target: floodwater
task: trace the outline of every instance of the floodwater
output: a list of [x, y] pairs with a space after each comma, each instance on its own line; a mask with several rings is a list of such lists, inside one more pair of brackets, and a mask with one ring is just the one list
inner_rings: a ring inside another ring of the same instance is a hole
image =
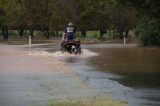
[[120, 93], [124, 93], [124, 98], [128, 101], [129, 105], [134, 106], [159, 106], [160, 104], [160, 49], [142, 48], [132, 47], [134, 48], [92, 48], [93, 51], [99, 53], [99, 56], [94, 57], [90, 59], [89, 58], [90, 65], [94, 67], [97, 71], [100, 71], [113, 74], [119, 76], [118, 78], [114, 77], [110, 77], [111, 80], [116, 81], [120, 84], [124, 86], [133, 89], [125, 93], [125, 90]]
[[[134, 45], [127, 45], [127, 46], [115, 44], [93, 44], [89, 45], [83, 45], [82, 48], [84, 49], [88, 49], [98, 54], [99, 55], [95, 55], [92, 57], [84, 57], [83, 59], [83, 53], [82, 55], [72, 56], [57, 56], [57, 58], [61, 61], [67, 62], [65, 63], [70, 66], [73, 71], [79, 78], [92, 87], [98, 90], [101, 94], [109, 96], [117, 100], [124, 100], [128, 102], [129, 106], [159, 106], [160, 104], [160, 49], [152, 48], [138, 48]], [[53, 46], [48, 46], [48, 49], [46, 49], [48, 52], [53, 53], [55, 52], [55, 49], [49, 48]], [[86, 51], [82, 52], [85, 53]]]
[[93, 87], [98, 89], [101, 93], [108, 95], [109, 94], [112, 98], [120, 100], [124, 100], [128, 102], [129, 106], [159, 106], [160, 104], [160, 49], [144, 48], [137, 48], [136, 46], [132, 45], [125, 46], [121, 45], [98, 44], [93, 44], [95, 45], [84, 45], [83, 48], [89, 49], [94, 52], [98, 53], [99, 55], [92, 57], [87, 59], [87, 61], [81, 58], [81, 56], [67, 57], [63, 58], [65, 57], [58, 58], [63, 61], [64, 61], [69, 65], [70, 65], [73, 71], [82, 79]]

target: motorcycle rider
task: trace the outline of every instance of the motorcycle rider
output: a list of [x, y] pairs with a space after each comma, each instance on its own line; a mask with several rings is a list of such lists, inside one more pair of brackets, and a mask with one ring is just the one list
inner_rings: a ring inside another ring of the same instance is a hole
[[65, 28], [64, 38], [66, 35], [67, 41], [67, 42], [75, 40], [74, 39], [74, 37], [76, 32], [74, 26], [73, 28], [73, 23], [71, 22], [70, 21], [66, 29]]

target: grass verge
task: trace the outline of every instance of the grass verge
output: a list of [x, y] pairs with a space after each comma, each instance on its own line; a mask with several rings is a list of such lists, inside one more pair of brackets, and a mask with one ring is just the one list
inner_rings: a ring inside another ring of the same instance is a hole
[[87, 99], [81, 98], [69, 99], [62, 101], [54, 100], [56, 101], [50, 101], [50, 103], [46, 106], [127, 106], [127, 102], [123, 101], [110, 100], [109, 98], [105, 97], [94, 97], [92, 98], [85, 98]]

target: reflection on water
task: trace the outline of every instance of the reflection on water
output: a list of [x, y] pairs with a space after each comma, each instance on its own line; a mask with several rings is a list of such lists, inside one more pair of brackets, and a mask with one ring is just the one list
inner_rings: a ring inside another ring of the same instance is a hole
[[160, 50], [158, 49], [151, 49], [133, 48], [105, 48], [103, 49], [92, 49], [92, 50], [100, 53], [100, 55], [91, 59], [90, 60], [91, 63], [97, 68], [104, 71], [109, 71], [119, 75], [123, 75], [124, 76], [122, 80], [121, 78], [119, 81], [124, 84], [128, 86], [139, 87], [160, 87]]

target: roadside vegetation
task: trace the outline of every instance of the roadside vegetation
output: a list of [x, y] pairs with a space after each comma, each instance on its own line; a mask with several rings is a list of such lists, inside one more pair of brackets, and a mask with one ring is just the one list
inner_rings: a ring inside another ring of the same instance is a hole
[[118, 101], [110, 100], [109, 98], [105, 97], [101, 98], [103, 97], [92, 97], [94, 98], [89, 98], [85, 99], [85, 100], [81, 98], [82, 99], [78, 98], [80, 99], [70, 99], [66, 101], [59, 101], [59, 102], [55, 100], [56, 101], [52, 101], [46, 106], [127, 106], [127, 102], [123, 101]]
[[[1, 32], [0, 30], [1, 39], [4, 38], [6, 43], [8, 39], [12, 39], [14, 35], [15, 36], [20, 38], [26, 38], [30, 35], [32, 38], [37, 39], [42, 38], [42, 40], [49, 39], [53, 37], [60, 37], [68, 22], [73, 22], [76, 28], [79, 39], [80, 38], [87, 41], [91, 39], [97, 41], [108, 41], [116, 39], [133, 39], [138, 42], [139, 45], [144, 46], [160, 46], [160, 14], [159, 16], [160, 11], [159, 4], [160, 6], [160, 1], [154, 0], [139, 0], [135, 1], [131, 0], [88, 0], [32, 0], [0, 0], [0, 26]], [[130, 32], [136, 33], [131, 35]], [[1, 42], [4, 42], [4, 40], [1, 40]], [[21, 43], [21, 39], [19, 40]]]
[[[80, 40], [82, 42], [89, 42], [87, 43], [92, 42], [90, 43], [94, 42], [98, 42], [113, 43], [123, 43], [123, 39], [120, 39], [115, 37], [116, 32], [111, 30], [110, 35], [107, 33], [104, 34], [102, 38], [100, 35], [100, 31], [86, 31], [86, 35], [84, 39], [84, 37], [81, 37], [81, 32], [79, 31], [77, 31], [75, 40]], [[28, 30], [25, 30], [23, 34], [23, 37], [19, 37], [19, 33], [15, 30], [9, 30], [8, 35], [9, 33], [9, 38], [7, 39], [3, 39], [2, 35], [1, 37], [0, 35], [0, 43], [18, 45], [28, 44], [29, 37], [30, 33]], [[34, 31], [34, 37], [32, 37], [32, 42], [33, 44], [46, 43], [55, 43], [55, 41], [57, 41], [61, 39], [63, 32], [64, 31], [58, 31], [56, 35], [55, 33], [56, 33], [55, 31], [51, 31], [49, 32], [50, 38], [48, 39], [47, 40], [41, 31]], [[127, 40], [128, 43], [135, 43], [136, 41], [135, 35], [133, 31], [130, 31]], [[1, 31], [0, 34], [2, 34]]]

